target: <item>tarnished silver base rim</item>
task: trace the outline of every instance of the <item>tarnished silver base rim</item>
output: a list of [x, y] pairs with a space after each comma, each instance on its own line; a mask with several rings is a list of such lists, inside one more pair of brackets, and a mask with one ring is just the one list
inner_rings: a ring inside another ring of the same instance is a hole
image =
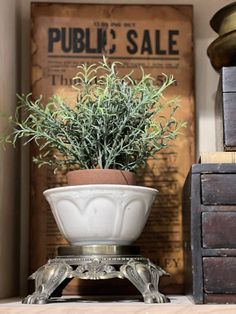
[[138, 246], [122, 245], [86, 245], [84, 246], [62, 246], [58, 248], [58, 255], [61, 256], [76, 256], [101, 255], [140, 255], [140, 249]]

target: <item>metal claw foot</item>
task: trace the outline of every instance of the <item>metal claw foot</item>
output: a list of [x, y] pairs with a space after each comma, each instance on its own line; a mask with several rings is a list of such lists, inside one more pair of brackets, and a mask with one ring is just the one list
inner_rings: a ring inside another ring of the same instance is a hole
[[158, 267], [153, 264], [148, 260], [148, 265], [132, 259], [125, 265], [121, 266], [120, 270], [123, 275], [140, 291], [143, 296], [145, 303], [165, 303], [170, 301], [164, 295], [159, 292], [159, 278], [163, 275], [168, 275], [164, 270]]
[[23, 299], [22, 303], [27, 304], [43, 304], [48, 303], [50, 296], [55, 290], [66, 278], [71, 278], [73, 270], [71, 266], [64, 261], [58, 260], [49, 260], [47, 264], [41, 267], [34, 273], [29, 278], [35, 280], [35, 291], [32, 295], [28, 295], [25, 299]]
[[21, 301], [23, 302], [21, 303], [26, 304], [44, 304], [48, 303], [49, 296], [46, 294], [35, 292], [31, 295], [29, 295]]

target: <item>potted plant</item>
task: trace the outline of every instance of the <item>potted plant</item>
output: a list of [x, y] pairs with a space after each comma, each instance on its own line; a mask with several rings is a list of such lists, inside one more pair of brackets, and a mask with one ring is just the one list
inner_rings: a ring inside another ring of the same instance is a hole
[[[155, 86], [153, 78], [143, 72], [140, 81], [135, 81], [130, 74], [120, 76], [118, 70], [118, 62], [108, 63], [105, 57], [101, 63], [89, 65], [83, 64], [78, 67], [78, 72], [75, 78], [73, 88], [77, 91], [74, 103], [67, 104], [65, 100], [58, 96], [53, 96], [45, 106], [40, 98], [33, 102], [30, 95], [19, 97], [20, 103], [20, 108], [26, 112], [26, 118], [20, 120], [17, 115], [12, 119], [13, 129], [13, 144], [20, 138], [27, 138], [26, 143], [34, 141], [39, 148], [40, 154], [33, 160], [40, 166], [47, 164], [57, 169], [67, 170], [68, 187], [50, 189], [44, 192], [46, 197], [49, 202], [60, 230], [73, 245], [93, 243], [111, 243], [128, 244], [136, 239], [141, 232], [147, 219], [149, 210], [157, 192], [155, 189], [136, 186], [135, 174], [146, 166], [148, 158], [153, 157], [161, 150], [168, 147], [178, 134], [185, 123], [176, 121], [174, 115], [178, 105], [175, 97], [169, 101], [163, 98], [163, 91], [175, 82], [172, 76], [166, 78], [162, 86]], [[168, 116], [163, 116], [162, 110], [168, 108]], [[89, 234], [88, 227], [90, 223], [93, 235]], [[131, 226], [136, 226], [138, 230], [132, 230]], [[98, 233], [104, 229], [102, 236]], [[81, 232], [78, 236], [78, 228]], [[128, 222], [124, 223], [126, 217]]]

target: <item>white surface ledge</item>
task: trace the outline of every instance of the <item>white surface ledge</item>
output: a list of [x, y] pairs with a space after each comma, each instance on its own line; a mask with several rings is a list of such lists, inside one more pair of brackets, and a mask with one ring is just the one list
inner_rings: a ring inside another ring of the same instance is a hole
[[52, 303], [44, 305], [29, 305], [21, 304], [22, 301], [14, 299], [0, 300], [0, 312], [5, 314], [9, 313], [11, 314], [15, 313], [20, 314], [60, 314], [94, 314], [151, 314], [215, 314], [236, 314], [236, 305], [194, 305], [189, 298], [185, 296], [170, 296], [171, 303], [165, 304], [145, 304], [141, 302], [132, 302], [128, 301], [120, 302], [86, 302], [82, 301], [78, 302], [56, 303]]

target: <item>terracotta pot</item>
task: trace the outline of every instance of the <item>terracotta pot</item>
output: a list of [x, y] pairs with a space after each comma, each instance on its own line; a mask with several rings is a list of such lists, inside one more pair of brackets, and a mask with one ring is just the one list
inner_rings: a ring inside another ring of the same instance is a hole
[[135, 174], [129, 171], [125, 171], [113, 169], [88, 169], [84, 170], [77, 170], [71, 171], [67, 173], [67, 177], [68, 185], [78, 185], [99, 184], [111, 184], [132, 185], [136, 185], [137, 183]]

